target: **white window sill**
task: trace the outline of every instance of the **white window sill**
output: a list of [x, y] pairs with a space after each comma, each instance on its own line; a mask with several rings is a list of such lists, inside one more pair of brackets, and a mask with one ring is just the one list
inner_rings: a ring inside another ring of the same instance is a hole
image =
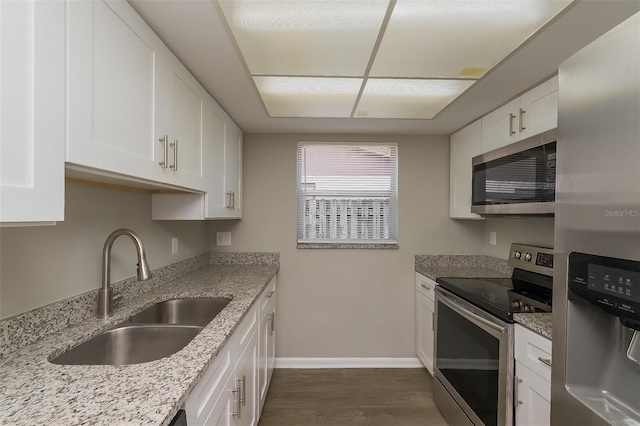
[[369, 244], [347, 243], [297, 243], [297, 249], [399, 249], [399, 245], [396, 243], [387, 243]]

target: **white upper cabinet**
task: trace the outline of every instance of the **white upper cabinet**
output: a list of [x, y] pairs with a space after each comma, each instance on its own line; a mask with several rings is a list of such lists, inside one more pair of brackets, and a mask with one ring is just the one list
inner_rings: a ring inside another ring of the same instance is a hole
[[173, 58], [171, 66], [166, 74], [165, 87], [166, 106], [165, 113], [165, 130], [169, 144], [167, 159], [168, 167], [173, 173], [168, 177], [170, 183], [193, 189], [205, 190], [203, 163], [204, 132], [203, 125], [205, 110], [205, 103], [209, 95], [178, 60]]
[[472, 178], [472, 158], [481, 154], [482, 144], [482, 128], [481, 119], [480, 119], [450, 136], [450, 217], [458, 219], [482, 219], [481, 216], [471, 212], [471, 204], [472, 196], [471, 192]]
[[67, 161], [73, 164], [110, 172], [162, 182], [165, 178], [165, 171], [159, 164], [164, 158], [163, 144], [158, 140], [164, 135], [164, 73], [168, 60], [165, 46], [125, 1], [68, 1], [68, 115], [69, 129], [67, 143]]
[[0, 1], [0, 220], [3, 224], [14, 223], [53, 222], [63, 220], [64, 212], [65, 62], [65, 4], [61, 1], [24, 1]]
[[239, 128], [213, 99], [208, 97], [204, 107], [202, 160], [205, 165], [204, 172], [204, 194], [152, 194], [152, 219], [157, 220], [193, 220], [216, 219], [238, 219], [242, 217], [242, 144], [243, 134]]
[[487, 152], [520, 140], [520, 136], [518, 132], [518, 118], [520, 103], [519, 97], [482, 118], [482, 153]]
[[194, 190], [204, 190], [202, 157], [203, 137], [202, 119], [206, 92], [187, 71], [137, 13], [125, 1], [68, 1], [68, 119], [69, 125], [66, 159], [70, 167], [110, 174]]
[[555, 76], [482, 118], [482, 153], [487, 152], [557, 127], [558, 109], [558, 77]]
[[520, 125], [519, 130], [521, 139], [536, 135], [557, 127], [558, 117], [558, 76], [555, 76], [521, 96], [520, 99], [520, 113], [519, 117]]

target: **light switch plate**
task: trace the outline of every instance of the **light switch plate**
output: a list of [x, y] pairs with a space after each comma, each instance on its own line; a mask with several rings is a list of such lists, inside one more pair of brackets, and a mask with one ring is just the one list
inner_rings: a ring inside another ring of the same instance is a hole
[[490, 232], [490, 244], [492, 245], [496, 245], [496, 242], [497, 236], [496, 232]]
[[173, 254], [177, 254], [178, 252], [178, 239], [177, 237], [173, 237], [171, 240], [171, 253]]
[[216, 234], [217, 246], [224, 246], [231, 245], [231, 232], [217, 232]]

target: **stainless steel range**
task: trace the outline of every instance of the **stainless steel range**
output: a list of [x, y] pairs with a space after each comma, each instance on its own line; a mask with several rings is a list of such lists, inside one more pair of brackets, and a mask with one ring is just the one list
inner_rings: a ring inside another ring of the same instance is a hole
[[512, 244], [509, 263], [514, 269], [511, 278], [438, 278], [436, 292], [434, 367], [434, 400], [449, 423], [455, 425], [511, 426], [513, 422], [513, 313], [551, 312], [553, 273], [553, 249], [516, 244]]

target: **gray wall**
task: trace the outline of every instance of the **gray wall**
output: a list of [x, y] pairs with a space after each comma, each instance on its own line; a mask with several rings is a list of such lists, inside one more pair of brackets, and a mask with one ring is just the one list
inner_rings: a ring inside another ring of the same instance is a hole
[[[415, 295], [414, 254], [431, 254], [479, 253], [485, 224], [475, 221], [457, 221], [449, 219], [449, 137], [312, 135], [271, 134], [267, 135], [246, 135], [244, 142], [244, 193], [243, 220], [209, 223], [210, 247], [212, 251], [276, 251], [281, 253], [278, 281], [278, 333], [277, 349], [279, 357], [415, 357]], [[325, 140], [394, 141], [399, 143], [399, 250], [296, 249], [296, 145], [299, 140]], [[232, 246], [215, 247], [216, 231], [232, 231]]]
[[[528, 218], [488, 218], [483, 221], [484, 225], [484, 234], [482, 238], [483, 242], [481, 249], [481, 253], [500, 258], [506, 259], [510, 250], [510, 245], [512, 242], [529, 244], [552, 248], [554, 243], [554, 218], [544, 217], [530, 217]], [[490, 232], [496, 232], [496, 245], [490, 245]]]
[[[151, 220], [151, 197], [148, 193], [132, 190], [125, 191], [68, 183], [66, 187], [65, 221], [52, 226], [9, 228], [0, 228], [0, 319], [100, 287], [101, 283], [101, 255], [105, 239], [115, 229], [125, 227], [137, 231], [145, 244], [147, 257], [150, 267], [154, 269], [207, 252], [206, 222], [155, 222]], [[134, 246], [127, 237], [121, 237], [114, 244], [112, 254], [112, 281], [118, 281], [135, 275], [137, 262]], [[171, 255], [171, 237], [179, 237], [179, 253]]]

